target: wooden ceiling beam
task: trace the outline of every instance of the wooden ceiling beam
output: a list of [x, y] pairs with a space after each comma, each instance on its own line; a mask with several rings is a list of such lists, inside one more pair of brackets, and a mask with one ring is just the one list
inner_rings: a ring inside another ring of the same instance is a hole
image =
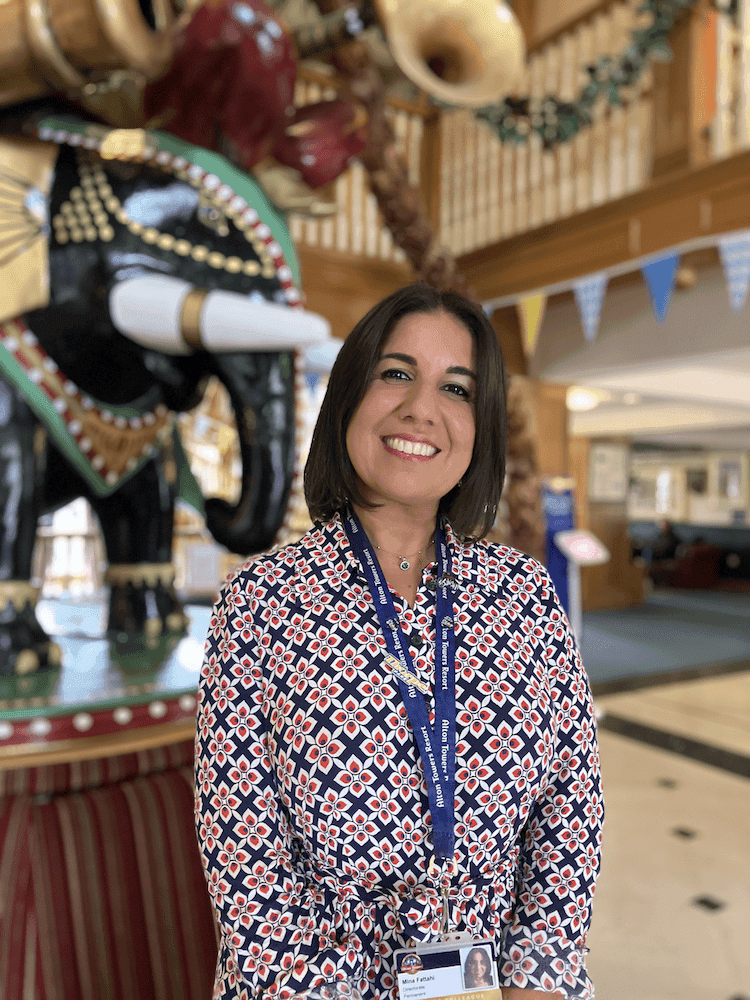
[[627, 270], [629, 262], [636, 268], [640, 259], [684, 245], [685, 250], [711, 245], [712, 238], [723, 233], [750, 227], [750, 150], [697, 169], [688, 170], [625, 197], [465, 254], [458, 258], [458, 268], [480, 301], [490, 302], [533, 290], [569, 284], [576, 278], [604, 269]]

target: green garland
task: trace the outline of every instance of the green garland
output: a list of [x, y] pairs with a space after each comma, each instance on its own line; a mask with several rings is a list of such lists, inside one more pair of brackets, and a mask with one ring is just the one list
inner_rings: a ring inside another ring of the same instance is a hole
[[652, 24], [635, 30], [626, 49], [616, 57], [604, 56], [586, 68], [590, 78], [574, 102], [564, 102], [552, 94], [540, 99], [507, 97], [498, 105], [477, 111], [477, 118], [489, 125], [502, 142], [524, 143], [533, 132], [541, 136], [544, 148], [550, 149], [573, 138], [580, 130], [592, 123], [594, 106], [604, 98], [611, 105], [623, 105], [622, 91], [634, 86], [651, 61], [670, 61], [673, 55], [667, 39], [677, 20], [696, 4], [698, 0], [646, 0], [638, 12], [651, 14]]

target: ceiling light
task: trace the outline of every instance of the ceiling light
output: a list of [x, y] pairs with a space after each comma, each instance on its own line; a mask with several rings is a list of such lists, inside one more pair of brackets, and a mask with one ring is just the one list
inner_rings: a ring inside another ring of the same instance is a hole
[[568, 410], [576, 412], [591, 410], [598, 406], [608, 395], [596, 390], [584, 387], [573, 386], [567, 390], [566, 399], [566, 405]]

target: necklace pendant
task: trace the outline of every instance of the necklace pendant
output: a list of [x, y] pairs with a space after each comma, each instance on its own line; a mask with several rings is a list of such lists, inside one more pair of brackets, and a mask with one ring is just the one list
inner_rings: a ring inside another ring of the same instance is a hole
[[406, 571], [410, 569], [410, 564], [405, 557], [401, 557], [400, 568], [402, 571]]

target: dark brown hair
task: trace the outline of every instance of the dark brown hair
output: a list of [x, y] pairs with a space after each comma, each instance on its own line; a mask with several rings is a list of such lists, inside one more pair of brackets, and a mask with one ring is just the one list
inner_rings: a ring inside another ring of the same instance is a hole
[[367, 389], [387, 338], [399, 320], [410, 314], [443, 311], [452, 315], [470, 331], [475, 343], [477, 379], [475, 398], [475, 441], [471, 462], [460, 484], [442, 498], [438, 507], [459, 535], [474, 539], [484, 537], [493, 525], [504, 479], [507, 424], [506, 418], [504, 365], [496, 335], [488, 318], [481, 307], [454, 291], [440, 292], [422, 282], [398, 290], [372, 308], [355, 327], [342, 346], [330, 375], [328, 387], [314, 431], [304, 476], [305, 497], [311, 517], [326, 522], [350, 505], [368, 506], [360, 494], [356, 474], [346, 449], [346, 434], [351, 419]]

